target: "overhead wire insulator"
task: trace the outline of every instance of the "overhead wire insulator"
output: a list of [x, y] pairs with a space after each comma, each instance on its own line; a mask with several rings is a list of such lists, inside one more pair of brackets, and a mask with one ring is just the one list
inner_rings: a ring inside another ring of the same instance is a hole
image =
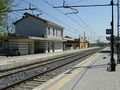
[[65, 0], [63, 0], [63, 8], [65, 5]]
[[40, 10], [38, 9], [35, 10], [41, 13], [38, 14], [41, 15], [44, 13]]
[[71, 8], [73, 12], [67, 13], [65, 13], [65, 15], [70, 14], [76, 14], [80, 12], [76, 9], [70, 7], [70, 10]]
[[71, 7], [69, 7], [69, 5], [64, 1], [66, 0], [63, 0], [63, 7], [65, 8], [69, 8], [73, 11], [69, 13], [65, 13], [65, 15], [70, 14], [76, 14], [80, 12], [78, 10]]
[[31, 9], [31, 4], [29, 2], [29, 9]]

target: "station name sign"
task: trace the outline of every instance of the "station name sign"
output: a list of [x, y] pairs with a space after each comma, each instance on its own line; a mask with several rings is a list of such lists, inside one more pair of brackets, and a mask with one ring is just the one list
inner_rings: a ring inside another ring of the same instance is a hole
[[112, 30], [110, 29], [106, 29], [106, 34], [111, 34], [112, 32]]

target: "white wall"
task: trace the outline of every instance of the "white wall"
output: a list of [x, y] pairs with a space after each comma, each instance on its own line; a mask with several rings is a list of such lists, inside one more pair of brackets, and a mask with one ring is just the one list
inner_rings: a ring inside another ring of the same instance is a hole
[[30, 16], [26, 17], [28, 18], [25, 18], [17, 23], [15, 29], [16, 27], [16, 34], [18, 34], [20, 36], [28, 36], [41, 37], [46, 34], [46, 23], [44, 21], [40, 20], [37, 19]]
[[62, 51], [63, 51], [63, 42], [54, 42], [54, 46], [55, 52]]
[[[22, 55], [33, 54], [34, 52], [34, 41], [33, 40], [25, 39], [12, 39], [9, 41], [9, 45], [10, 49], [18, 49], [20, 53], [20, 55]], [[30, 45], [30, 46], [29, 47], [29, 45]]]
[[[63, 42], [58, 42], [54, 41], [54, 52], [64, 51], [63, 50]], [[48, 51], [48, 47], [50, 47], [50, 52], [53, 52], [53, 47], [52, 49], [53, 42], [52, 41], [50, 42], [49, 40], [49, 46], [47, 41], [46, 46], [46, 51], [44, 52], [49, 53]]]
[[[53, 25], [48, 24], [47, 29], [47, 36], [48, 38], [59, 39], [63, 39], [63, 28], [58, 27]], [[50, 28], [50, 35], [48, 35], [49, 31], [48, 28]], [[53, 33], [53, 28], [54, 30], [54, 36]], [[62, 32], [62, 36], [61, 34]]]
[[35, 50], [38, 50], [37, 54], [38, 53], [46, 52], [46, 49], [47, 45], [46, 41], [38, 40], [36, 40], [35, 43]]

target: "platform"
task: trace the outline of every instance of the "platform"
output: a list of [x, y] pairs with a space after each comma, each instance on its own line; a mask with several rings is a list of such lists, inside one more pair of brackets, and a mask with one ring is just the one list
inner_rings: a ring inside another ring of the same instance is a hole
[[4, 56], [0, 56], [0, 70], [4, 70], [13, 68], [21, 66], [26, 65], [33, 63], [34, 63], [47, 60], [50, 59], [56, 58], [72, 54], [84, 51], [85, 50], [96, 48], [99, 48], [97, 47], [92, 47], [94, 48], [81, 49], [75, 50], [71, 50], [58, 52], [50, 53], [36, 54], [29, 55], [19, 56], [8, 57]]
[[[81, 63], [68, 70], [61, 74], [57, 76], [52, 79], [51, 79], [43, 84], [33, 89], [34, 90], [120, 90], [120, 67], [119, 63], [116, 67], [116, 71], [115, 72], [111, 72], [107, 71], [108, 63], [109, 61], [110, 63], [110, 54], [107, 52], [101, 52], [92, 56]], [[116, 54], [115, 57], [116, 59]]]

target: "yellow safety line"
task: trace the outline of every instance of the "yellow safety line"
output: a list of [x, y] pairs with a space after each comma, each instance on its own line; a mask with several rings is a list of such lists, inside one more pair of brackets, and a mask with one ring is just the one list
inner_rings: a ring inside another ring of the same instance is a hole
[[[39, 86], [33, 89], [34, 90], [44, 90], [45, 86], [46, 88], [47, 86], [61, 78], [61, 80], [60, 80], [53, 85], [49, 88], [46, 90], [58, 90], [67, 83], [73, 78], [80, 72], [85, 68], [78, 68], [70, 72], [73, 73], [71, 74], [67, 74], [66, 76], [65, 72], [59, 75], [60, 76], [57, 76], [54, 78]], [[86, 66], [90, 65], [91, 62], [95, 60], [96, 57], [100, 55], [100, 54], [97, 53], [95, 56], [92, 56], [79, 64], [74, 67], [78, 67], [79, 65], [79, 67]], [[66, 72], [69, 72], [68, 69]]]

